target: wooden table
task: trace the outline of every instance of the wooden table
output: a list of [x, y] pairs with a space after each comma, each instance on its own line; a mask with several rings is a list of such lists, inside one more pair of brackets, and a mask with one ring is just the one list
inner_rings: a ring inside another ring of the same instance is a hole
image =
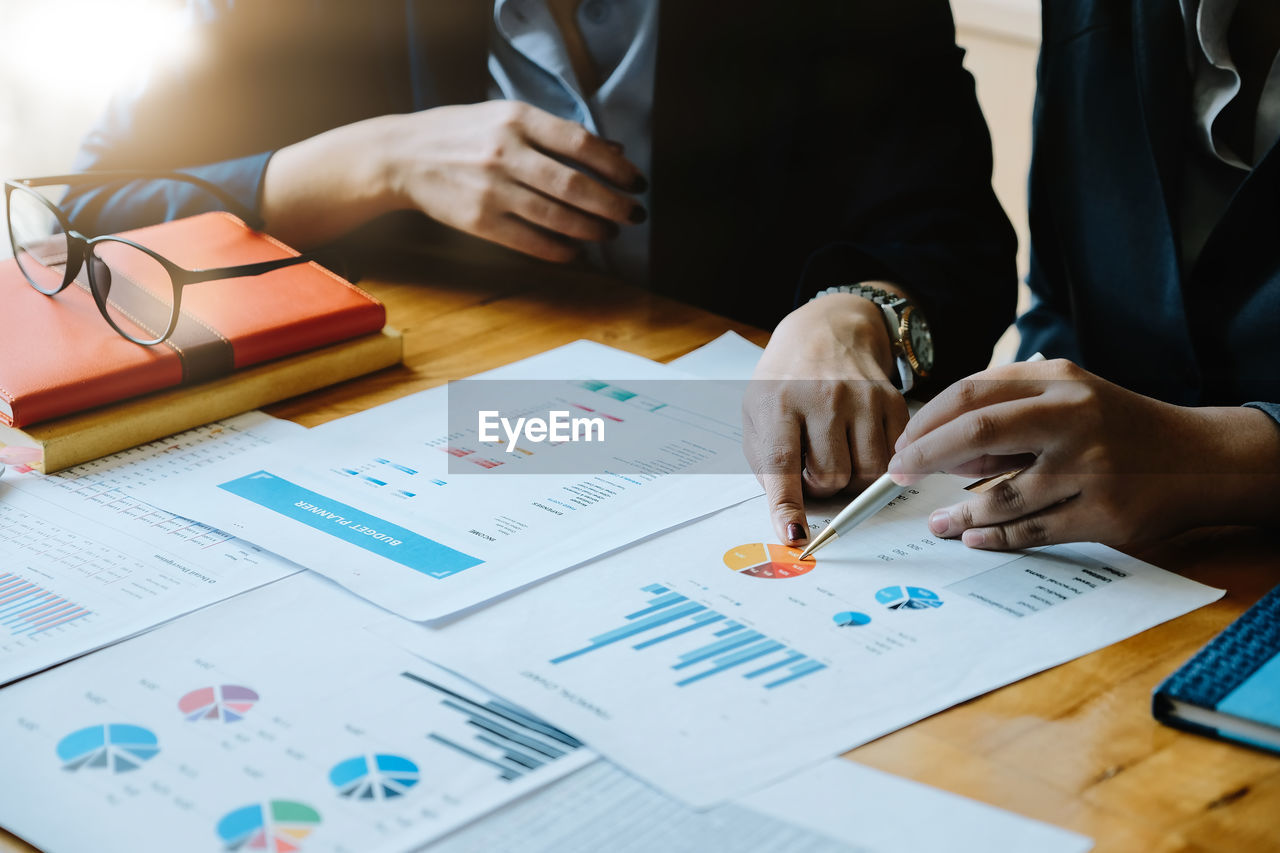
[[[1120, 643], [973, 700], [847, 753], [853, 760], [1092, 836], [1100, 853], [1166, 853], [1170, 851], [1280, 851], [1280, 758], [1181, 732], [1157, 724], [1149, 714], [1150, 694], [1155, 685], [1280, 579], [1280, 550], [1264, 533], [1248, 530], [1199, 531], [1133, 553], [1162, 567], [1230, 591], [1223, 600]], [[586, 276], [550, 284], [520, 272], [475, 282], [453, 270], [445, 283], [399, 283], [389, 279], [368, 280], [364, 286], [387, 304], [391, 322], [405, 334], [405, 365], [270, 407], [270, 413], [310, 426], [585, 337], [663, 362], [680, 355], [731, 329], [762, 345], [767, 333], [673, 301]], [[32, 851], [31, 847], [0, 830], [0, 850]]]

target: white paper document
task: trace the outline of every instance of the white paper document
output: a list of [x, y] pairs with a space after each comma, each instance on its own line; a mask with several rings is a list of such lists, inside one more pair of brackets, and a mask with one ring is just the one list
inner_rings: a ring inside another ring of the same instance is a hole
[[699, 812], [643, 784], [603, 759], [465, 828], [428, 848], [431, 853], [472, 853], [477, 850], [516, 853], [832, 853], [986, 853], [993, 851], [1034, 851], [1038, 853], [1084, 853], [1093, 843], [1086, 837], [850, 762], [832, 759], [739, 801]]
[[362, 624], [393, 617], [311, 574], [301, 573], [0, 691], [0, 734], [5, 766], [22, 783], [8, 785], [0, 802], [0, 825], [50, 853], [249, 850], [362, 853], [378, 848], [411, 850], [596, 758], [569, 735], [362, 629]]
[[731, 331], [684, 355], [668, 362], [668, 366], [701, 378], [732, 380], [748, 380], [764, 352], [763, 348]]
[[[792, 777], [741, 802], [697, 813], [599, 758], [572, 735], [377, 636], [401, 621], [308, 572], [299, 574], [210, 608], [86, 658], [0, 690], [0, 735], [7, 766], [24, 780], [0, 797], [0, 824], [47, 851], [271, 850], [275, 853], [388, 853], [428, 847], [441, 853], [478, 850], [733, 853], [896, 853], [919, 849], [907, 842], [926, 840], [931, 850], [1034, 849], [1041, 853], [1069, 853], [1087, 848], [1079, 836], [850, 763], [836, 761]], [[927, 813], [931, 825], [903, 834], [904, 821]]]
[[718, 853], [857, 853], [865, 849], [845, 841], [821, 835], [788, 822], [733, 804], [707, 812], [696, 811], [644, 784], [602, 759], [589, 766], [489, 816], [426, 848], [431, 853], [475, 853], [482, 850], [512, 853]]
[[764, 815], [789, 820], [812, 831], [854, 841], [859, 848], [876, 853], [989, 853], [993, 851], [1034, 851], [1038, 853], [1083, 853], [1094, 846], [1090, 838], [845, 760], [829, 760], [740, 800], [738, 804]]
[[[613, 437], [593, 448], [587, 442], [491, 441], [477, 423], [460, 425], [450, 420], [450, 388], [436, 388], [310, 430], [306, 435], [174, 483], [159, 484], [140, 493], [149, 501], [233, 533], [331, 578], [383, 607], [417, 621], [442, 618], [663, 530], [761, 493], [754, 477], [743, 471], [738, 388], [697, 381], [656, 363], [589, 342], [579, 342], [483, 375], [477, 381], [501, 383], [507, 413], [560, 408], [603, 423], [602, 434], [627, 438], [625, 459]], [[681, 399], [659, 399], [634, 389], [657, 380], [672, 380], [660, 386]]]
[[[979, 694], [1130, 636], [1216, 599], [1223, 594], [1098, 545], [1082, 544], [1025, 553], [982, 552], [930, 535], [925, 520], [930, 510], [964, 498], [959, 479], [938, 474], [894, 502], [873, 519], [802, 563], [798, 551], [772, 544], [764, 499], [754, 500], [629, 548], [439, 630], [410, 625], [400, 633], [406, 645], [573, 731], [610, 759], [691, 805], [712, 806]], [[812, 528], [820, 531], [829, 517], [813, 516]]]
[[187, 432], [50, 475], [9, 470], [0, 481], [0, 685], [129, 636], [180, 615], [297, 571], [298, 567], [220, 531], [144, 504], [127, 492], [132, 486], [185, 478], [200, 469], [305, 430], [298, 425], [254, 412]]

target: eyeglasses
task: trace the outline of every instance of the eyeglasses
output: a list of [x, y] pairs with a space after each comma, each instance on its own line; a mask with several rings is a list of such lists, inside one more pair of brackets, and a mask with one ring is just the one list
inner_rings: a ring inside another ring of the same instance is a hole
[[258, 217], [221, 188], [200, 178], [180, 172], [103, 171], [9, 181], [4, 182], [9, 235], [15, 260], [31, 286], [48, 297], [58, 294], [74, 282], [88, 290], [108, 324], [123, 337], [141, 346], [154, 346], [167, 340], [179, 325], [183, 289], [188, 285], [215, 280], [252, 276], [315, 259], [313, 253], [230, 267], [195, 270], [185, 269], [156, 252], [132, 240], [114, 235], [88, 237], [73, 228], [62, 209], [38, 188], [78, 186], [140, 180], [174, 180], [196, 185], [207, 191], [253, 227], [259, 226]]

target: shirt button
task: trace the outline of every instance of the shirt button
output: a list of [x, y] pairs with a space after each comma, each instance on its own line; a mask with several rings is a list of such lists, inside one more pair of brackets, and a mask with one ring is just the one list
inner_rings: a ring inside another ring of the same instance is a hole
[[586, 21], [595, 25], [601, 25], [605, 23], [610, 16], [610, 3], [606, 0], [587, 0], [582, 7], [582, 14]]

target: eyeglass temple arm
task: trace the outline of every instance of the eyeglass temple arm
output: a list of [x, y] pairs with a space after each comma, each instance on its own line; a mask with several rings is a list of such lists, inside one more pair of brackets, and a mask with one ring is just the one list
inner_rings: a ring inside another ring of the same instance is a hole
[[189, 183], [205, 190], [222, 202], [231, 211], [256, 230], [261, 230], [264, 223], [259, 215], [245, 206], [236, 198], [216, 184], [200, 177], [179, 171], [104, 170], [16, 180], [10, 183], [31, 187], [64, 185], [71, 186], [142, 180], [174, 180]]
[[253, 276], [263, 274], [280, 268], [303, 263], [319, 259], [324, 254], [319, 252], [312, 252], [284, 258], [230, 267], [186, 271], [188, 275], [187, 283], [194, 283], [217, 279]]

